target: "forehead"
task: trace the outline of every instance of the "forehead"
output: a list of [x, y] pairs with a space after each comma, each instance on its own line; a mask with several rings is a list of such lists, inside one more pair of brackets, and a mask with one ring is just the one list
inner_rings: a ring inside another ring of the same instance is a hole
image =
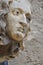
[[29, 2], [27, 1], [29, 0], [14, 0], [10, 5], [10, 9], [20, 8], [21, 9], [26, 13], [30, 13], [31, 15], [31, 9], [30, 11], [31, 7], [30, 9], [31, 6]]

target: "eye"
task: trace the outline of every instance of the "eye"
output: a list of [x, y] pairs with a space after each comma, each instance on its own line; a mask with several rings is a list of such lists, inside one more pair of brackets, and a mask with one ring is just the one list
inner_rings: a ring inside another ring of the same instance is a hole
[[20, 11], [18, 10], [16, 10], [12, 13], [15, 15], [19, 15], [20, 13]]
[[26, 17], [28, 21], [31, 21], [31, 19], [32, 18]]
[[28, 17], [26, 17], [27, 22], [30, 23], [31, 19]]
[[31, 14], [27, 13], [26, 14], [26, 18], [28, 23], [30, 23], [31, 19]]
[[18, 10], [16, 10], [15, 13], [18, 14], [21, 12]]
[[19, 14], [21, 12], [17, 11], [16, 14]]

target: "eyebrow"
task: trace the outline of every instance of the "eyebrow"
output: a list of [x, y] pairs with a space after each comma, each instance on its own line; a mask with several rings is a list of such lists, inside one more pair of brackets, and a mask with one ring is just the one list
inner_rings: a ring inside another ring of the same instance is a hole
[[20, 8], [15, 8], [11, 11], [14, 12], [16, 9], [19, 10], [21, 14], [25, 12]]
[[21, 13], [25, 12], [20, 8], [17, 8]]
[[29, 13], [24, 14], [26, 15], [26, 17], [31, 19], [31, 14]]

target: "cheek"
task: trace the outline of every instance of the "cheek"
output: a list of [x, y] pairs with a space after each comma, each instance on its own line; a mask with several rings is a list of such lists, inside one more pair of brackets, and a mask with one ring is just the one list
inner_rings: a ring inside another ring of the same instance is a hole
[[14, 22], [18, 22], [20, 19], [20, 17], [12, 14], [10, 12], [8, 15], [8, 19], [12, 20]]
[[20, 17], [18, 16], [14, 16], [13, 18], [15, 23], [19, 23], [20, 21]]

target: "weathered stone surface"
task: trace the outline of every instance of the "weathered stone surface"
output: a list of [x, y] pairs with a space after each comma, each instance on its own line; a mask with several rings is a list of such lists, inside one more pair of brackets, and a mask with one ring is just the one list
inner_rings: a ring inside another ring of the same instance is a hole
[[[31, 22], [31, 8], [30, 8], [30, 3], [28, 2], [28, 0], [27, 1], [26, 0], [21, 0], [21, 1], [19, 0], [19, 1], [18, 0], [16, 1], [16, 0], [0, 0], [0, 58], [2, 58], [2, 61], [4, 59], [4, 60], [7, 59], [8, 57], [10, 58], [10, 57], [13, 58], [13, 55], [15, 57], [17, 55], [17, 52], [19, 52], [19, 50], [23, 50], [24, 49], [23, 42], [24, 42], [24, 40], [28, 34], [28, 32], [30, 32], [30, 22]], [[24, 5], [24, 2], [25, 2], [25, 5]], [[28, 5], [29, 5], [29, 8]], [[5, 56], [5, 57], [4, 56]], [[4, 57], [4, 58], [3, 57]], [[5, 59], [4, 58], [5, 58]]]
[[[31, 27], [31, 31], [29, 35], [29, 37], [27, 41], [25, 39], [25, 50], [19, 53], [19, 55], [14, 59], [9, 61], [9, 65], [43, 65], [43, 9], [40, 7], [43, 6], [43, 4], [42, 6], [43, 0], [28, 0], [31, 2], [32, 8], [32, 22], [30, 26]], [[39, 3], [39, 1], [40, 1], [40, 2]], [[42, 2], [41, 3], [41, 1], [42, 1]]]
[[[39, 0], [29, 0], [31, 2], [32, 8], [32, 22], [30, 28], [31, 26], [31, 32], [29, 36], [28, 41], [25, 40], [25, 46], [26, 46], [24, 51], [21, 53], [20, 54], [20, 55], [13, 60], [9, 62], [9, 65], [15, 65], [13, 64], [18, 65], [43, 65], [43, 9], [40, 7], [41, 5], [43, 2], [43, 0], [41, 0], [40, 1], [39, 3]], [[19, 58], [19, 59], [18, 60], [18, 58]], [[42, 1], [42, 3], [41, 2]], [[42, 5], [42, 6], [43, 6], [43, 5]]]

